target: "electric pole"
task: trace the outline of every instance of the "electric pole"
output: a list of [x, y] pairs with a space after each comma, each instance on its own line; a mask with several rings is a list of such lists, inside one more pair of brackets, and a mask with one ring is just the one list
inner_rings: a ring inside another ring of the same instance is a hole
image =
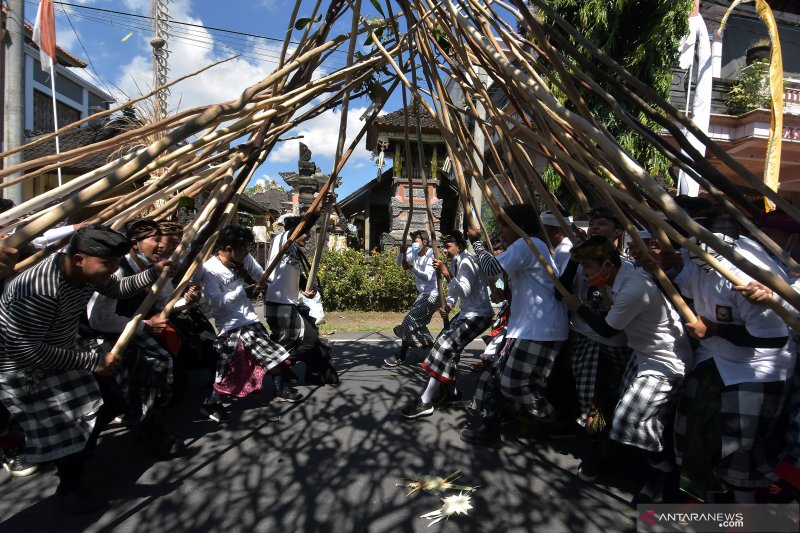
[[[171, 0], [153, 0], [151, 11], [154, 28], [154, 36], [150, 43], [153, 49], [153, 78], [154, 88], [161, 87], [167, 83], [169, 50], [167, 41], [169, 37], [169, 10], [168, 5]], [[156, 121], [167, 117], [169, 89], [162, 89], [154, 95], [154, 112]]]
[[[4, 45], [5, 73], [3, 141], [3, 151], [21, 146], [24, 142], [24, 119], [25, 115], [24, 102], [25, 98], [24, 83], [24, 48], [25, 44], [24, 25], [24, 0], [7, 0], [6, 32]], [[18, 205], [24, 202], [22, 183], [4, 188], [3, 197], [12, 200]], [[7, 168], [23, 161], [22, 151], [4, 158], [4, 167]], [[4, 181], [9, 181], [21, 175], [20, 172], [6, 177]]]

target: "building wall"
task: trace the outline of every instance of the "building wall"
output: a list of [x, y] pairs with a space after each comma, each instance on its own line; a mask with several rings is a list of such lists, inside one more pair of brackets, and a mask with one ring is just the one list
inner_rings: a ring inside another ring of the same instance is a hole
[[[56, 98], [59, 110], [63, 110], [65, 117], [59, 116], [59, 127], [88, 116], [98, 111], [97, 107], [107, 109], [114, 98], [64, 67], [56, 66]], [[38, 50], [26, 45], [25, 70], [25, 130], [52, 131], [52, 96], [49, 75], [41, 69]], [[45, 102], [49, 105], [46, 109], [40, 108]]]

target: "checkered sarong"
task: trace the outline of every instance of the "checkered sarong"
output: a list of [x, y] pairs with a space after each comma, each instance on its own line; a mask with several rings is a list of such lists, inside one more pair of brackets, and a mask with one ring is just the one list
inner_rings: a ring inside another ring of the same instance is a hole
[[497, 387], [496, 366], [488, 366], [482, 371], [478, 378], [473, 399], [473, 405], [476, 411], [482, 411], [484, 404], [487, 400], [488, 396], [492, 395]]
[[738, 488], [754, 488], [770, 485], [764, 472], [769, 470], [771, 461], [767, 451], [776, 438], [775, 434], [787, 398], [785, 381], [762, 383], [747, 382], [728, 386], [724, 385], [712, 359], [699, 364], [686, 379], [678, 405], [675, 426], [676, 460], [682, 471], [682, 488], [704, 499], [707, 490], [723, 490], [720, 481]]
[[427, 326], [431, 321], [434, 314], [440, 307], [439, 295], [430, 293], [418, 295], [411, 308], [401, 324], [394, 329], [395, 334], [406, 344], [418, 347], [429, 347], [434, 343], [433, 338]]
[[498, 373], [500, 377], [500, 391], [502, 395], [517, 404], [523, 406], [526, 411], [538, 418], [548, 419], [555, 415], [555, 411], [553, 407], [544, 395], [548, 379], [561, 346], [562, 342], [542, 342], [520, 339], [507, 339], [498, 366]]
[[800, 490], [800, 446], [800, 368], [796, 368], [794, 376], [787, 383], [787, 400], [785, 412], [788, 416], [786, 432], [782, 448], [776, 459], [777, 468], [765, 468], [764, 473], [773, 481], [783, 478], [793, 484], [796, 489]]
[[305, 330], [305, 322], [303, 318], [295, 305], [281, 304], [266, 302], [264, 308], [265, 319], [272, 333], [270, 338], [274, 341], [278, 343], [290, 352], [302, 342]]
[[[159, 343], [153, 336], [145, 332], [136, 332], [122, 356], [122, 363], [114, 377], [125, 403], [124, 416], [127, 423], [134, 424], [148, 418], [159, 407], [165, 406], [172, 397], [173, 367], [173, 358]], [[105, 353], [111, 351], [118, 338], [117, 334], [108, 334], [92, 331], [90, 336], [79, 336], [76, 341], [78, 349]]]
[[465, 347], [488, 327], [492, 320], [492, 316], [463, 317], [459, 314], [451, 320], [449, 328], [443, 329], [436, 339], [433, 347], [424, 361], [421, 365], [431, 376], [446, 384], [454, 384], [457, 373], [457, 366], [460, 360], [461, 353]]
[[84, 370], [46, 370], [31, 369], [0, 373], [0, 399], [24, 432], [27, 460], [36, 463], [54, 460], [83, 450], [95, 426], [97, 414], [103, 402], [97, 382], [92, 372]]
[[[573, 349], [571, 366], [575, 382], [580, 412], [577, 422], [582, 426], [586, 425], [587, 418], [593, 406], [599, 408], [608, 402], [596, 396], [615, 396], [620, 387], [626, 366], [631, 358], [631, 350], [624, 346], [618, 347], [605, 345], [581, 334], [573, 332]], [[601, 392], [597, 390], [599, 373], [604, 373], [602, 382], [605, 386]], [[610, 392], [604, 389], [610, 389], [615, 392]]]
[[217, 384], [221, 381], [240, 340], [259, 364], [268, 370], [273, 368], [289, 357], [289, 352], [279, 344], [271, 340], [268, 332], [262, 323], [256, 322], [224, 333], [217, 338], [214, 344], [215, 350], [220, 354], [215, 381]]
[[635, 354], [629, 360], [622, 383], [622, 391], [621, 398], [615, 409], [609, 435], [611, 439], [626, 445], [653, 452], [661, 452], [665, 449], [664, 434], [665, 426], [669, 425], [679, 393], [681, 380], [677, 378], [671, 379], [660, 375], [650, 374], [638, 375], [638, 366]]

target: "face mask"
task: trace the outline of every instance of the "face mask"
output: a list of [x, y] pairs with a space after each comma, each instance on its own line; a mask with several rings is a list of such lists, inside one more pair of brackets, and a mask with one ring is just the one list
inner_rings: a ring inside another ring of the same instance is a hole
[[610, 282], [610, 273], [604, 273], [602, 269], [599, 272], [593, 275], [586, 278], [587, 282], [592, 286], [599, 288], [609, 284]]
[[143, 253], [139, 252], [137, 254], [138, 259], [144, 264], [150, 266], [152, 263]]
[[414, 241], [411, 245], [411, 248], [414, 253], [418, 253], [420, 251], [421, 247], [419, 243], [415, 242]]

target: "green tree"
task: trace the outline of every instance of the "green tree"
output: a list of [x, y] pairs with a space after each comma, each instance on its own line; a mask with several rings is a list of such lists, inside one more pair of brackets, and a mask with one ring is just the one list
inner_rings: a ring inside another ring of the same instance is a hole
[[[672, 69], [676, 62], [679, 42], [688, 31], [688, 15], [694, 7], [694, 0], [544, 0], [592, 43], [614, 59], [633, 75], [653, 88], [664, 98], [668, 98], [672, 77]], [[662, 175], [667, 182], [671, 181], [667, 173], [670, 163], [663, 155], [644, 138], [635, 133], [613, 114], [608, 107], [592, 97], [588, 97], [592, 110], [628, 153], [653, 175]], [[640, 113], [635, 113], [638, 119], [656, 132], [661, 128]], [[611, 76], [619, 78], [618, 73], [610, 71]]]

